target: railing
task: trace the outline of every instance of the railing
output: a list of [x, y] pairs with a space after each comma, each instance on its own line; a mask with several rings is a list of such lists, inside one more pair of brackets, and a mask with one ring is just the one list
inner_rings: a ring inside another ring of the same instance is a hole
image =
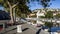
[[45, 22], [51, 22], [56, 23], [60, 23], [60, 20], [56, 19], [48, 19], [44, 18], [46, 19], [42, 18], [25, 18], [28, 20], [37, 20], [35, 21], [39, 20]]

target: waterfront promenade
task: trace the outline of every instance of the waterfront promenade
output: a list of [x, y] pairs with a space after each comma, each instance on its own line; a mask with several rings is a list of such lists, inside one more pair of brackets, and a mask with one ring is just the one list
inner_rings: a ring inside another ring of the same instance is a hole
[[[5, 30], [9, 30], [3, 34], [35, 34], [35, 31], [31, 29], [30, 30], [26, 24], [22, 24], [22, 31], [24, 32], [20, 33], [17, 33], [17, 29], [15, 24], [15, 26], [11, 26]], [[11, 29], [11, 30], [10, 31], [10, 29]]]
[[12, 26], [9, 26], [9, 27], [5, 29], [5, 33], [2, 34], [47, 34], [49, 33], [42, 30], [38, 31], [40, 30], [37, 31], [32, 28], [33, 29], [29, 28], [30, 27], [26, 24], [22, 24], [22, 31], [24, 32], [20, 33], [17, 33], [17, 30], [16, 25]]

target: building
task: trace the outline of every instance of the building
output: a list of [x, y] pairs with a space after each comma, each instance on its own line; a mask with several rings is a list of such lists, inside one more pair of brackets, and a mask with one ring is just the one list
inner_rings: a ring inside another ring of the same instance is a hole
[[[39, 19], [41, 16], [45, 16], [46, 12], [44, 9], [36, 9], [35, 11], [34, 9], [30, 15], [28, 15], [28, 18], [35, 18]], [[53, 17], [54, 16], [59, 13], [60, 13], [60, 10], [58, 9], [49, 8], [45, 10], [50, 11], [54, 12], [53, 13]], [[36, 23], [40, 24], [44, 24], [44, 22], [37, 20], [36, 19]]]

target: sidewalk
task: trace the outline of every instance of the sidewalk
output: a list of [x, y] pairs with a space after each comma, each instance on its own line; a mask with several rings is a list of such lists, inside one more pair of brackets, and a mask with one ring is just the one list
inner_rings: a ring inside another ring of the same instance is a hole
[[12, 26], [10, 26], [10, 27], [5, 29], [5, 33], [3, 34], [48, 34], [48, 32], [44, 32], [46, 31], [39, 29], [41, 30], [36, 31], [38, 30], [34, 30], [37, 29], [32, 27], [32, 29], [28, 27], [31, 27], [26, 24], [22, 24], [22, 31], [24, 32], [20, 33], [17, 33], [17, 30], [16, 25]]
[[49, 32], [42, 30], [41, 31], [39, 34], [49, 34]]
[[[17, 33], [17, 29], [16, 26], [13, 26], [6, 29], [7, 33], [6, 31], [5, 34], [35, 34], [35, 31], [32, 30], [28, 28], [29, 27], [25, 24], [22, 24], [22, 31], [24, 32], [20, 33]], [[7, 32], [7, 30], [8, 30], [8, 31]]]

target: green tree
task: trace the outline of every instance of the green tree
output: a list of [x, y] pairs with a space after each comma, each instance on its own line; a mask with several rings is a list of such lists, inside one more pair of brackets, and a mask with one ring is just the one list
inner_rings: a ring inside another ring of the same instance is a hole
[[[53, 23], [51, 22], [45, 22], [45, 26], [46, 26], [50, 29], [48, 31], [50, 32], [51, 28], [53, 25]], [[52, 33], [50, 33], [50, 34], [51, 34]]]
[[52, 0], [41, 0], [41, 5], [45, 8], [50, 6], [50, 1]]
[[53, 12], [52, 11], [48, 11], [45, 15], [45, 18], [53, 18]]
[[49, 27], [50, 29], [53, 25], [53, 23], [47, 22], [45, 22], [45, 26]]
[[[26, 15], [31, 13], [31, 11], [28, 6], [24, 5], [26, 4], [20, 4], [22, 5], [18, 5], [16, 9], [17, 13], [16, 11], [17, 16], [20, 16], [21, 18], [21, 14], [25, 14]], [[21, 7], [20, 8], [20, 6], [21, 6]]]
[[[5, 9], [8, 9], [8, 11], [10, 11], [11, 21], [13, 23], [15, 22], [13, 21], [13, 10], [15, 8], [19, 9], [19, 11], [24, 12], [28, 11], [29, 9], [27, 8], [27, 6], [26, 6], [26, 2], [28, 2], [27, 0], [0, 0], [0, 4], [3, 5], [5, 7]], [[27, 9], [25, 9], [26, 7]], [[23, 7], [22, 6], [23, 6]], [[20, 8], [21, 7], [21, 8]], [[21, 10], [20, 10], [21, 9]], [[24, 11], [23, 11], [24, 10]]]
[[[48, 19], [53, 18], [53, 12], [52, 11], [49, 11], [45, 14], [45, 18], [50, 18]], [[45, 27], [46, 25], [49, 29], [50, 30], [53, 25], [53, 23], [51, 22], [45, 22]], [[50, 34], [51, 34], [51, 33], [50, 32]]]
[[54, 16], [57, 18], [60, 18], [60, 14], [58, 14]]

